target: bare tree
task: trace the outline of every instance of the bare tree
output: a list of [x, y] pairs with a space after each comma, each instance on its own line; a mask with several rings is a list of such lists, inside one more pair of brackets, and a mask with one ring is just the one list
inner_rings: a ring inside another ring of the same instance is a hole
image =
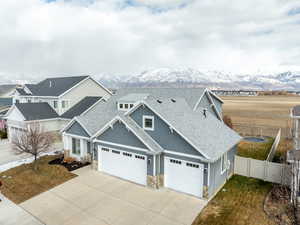
[[34, 170], [37, 170], [37, 160], [40, 154], [49, 150], [49, 149], [52, 145], [54, 140], [52, 135], [48, 133], [44, 132], [39, 123], [34, 123], [29, 125], [27, 130], [22, 132], [19, 134], [14, 136], [12, 140], [12, 145], [13, 149], [16, 153], [17, 154], [28, 153], [34, 156], [34, 161], [33, 165]]

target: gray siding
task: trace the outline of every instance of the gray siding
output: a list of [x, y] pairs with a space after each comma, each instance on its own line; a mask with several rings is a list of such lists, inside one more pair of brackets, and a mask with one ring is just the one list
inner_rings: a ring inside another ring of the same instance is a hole
[[129, 130], [128, 130], [124, 124], [119, 122], [116, 122], [113, 126], [113, 128], [110, 128], [108, 129], [103, 133], [99, 136], [97, 138], [98, 140], [110, 142], [114, 143], [119, 144], [136, 147], [145, 149], [149, 149]]
[[72, 123], [72, 126], [66, 130], [66, 133], [71, 134], [72, 134], [85, 137], [91, 137], [88, 134], [81, 125], [77, 122], [76, 121], [73, 125]]
[[221, 173], [221, 158], [215, 162], [210, 164], [210, 179], [208, 191], [209, 192], [209, 196], [211, 196], [225, 183], [227, 178], [233, 173], [234, 160], [234, 156], [236, 153], [236, 146], [235, 146], [227, 152], [227, 159], [230, 160], [230, 169], [222, 174]]
[[98, 159], [98, 146], [106, 147], [108, 148], [117, 149], [123, 151], [131, 152], [137, 154], [143, 155], [147, 157], [147, 175], [153, 175], [153, 155], [150, 155], [145, 152], [139, 151], [129, 148], [122, 147], [113, 145], [100, 143], [96, 143], [95, 146], [94, 151], [95, 151], [94, 155], [96, 158], [94, 159]]
[[155, 114], [147, 107], [140, 106], [136, 111], [135, 111], [131, 114], [131, 118], [141, 127], [142, 127], [143, 121], [143, 115], [155, 116], [154, 117], [154, 131], [150, 131], [146, 130], [146, 131], [163, 149], [167, 150], [171, 150], [177, 152], [194, 155], [204, 157], [196, 150], [178, 134], [174, 131], [172, 133], [169, 127], [160, 117]]

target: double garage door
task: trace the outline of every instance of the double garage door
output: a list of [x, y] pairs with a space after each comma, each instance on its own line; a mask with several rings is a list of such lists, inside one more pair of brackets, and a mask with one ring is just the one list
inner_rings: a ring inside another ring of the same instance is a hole
[[106, 173], [131, 181], [139, 184], [146, 185], [147, 181], [147, 160], [146, 156], [124, 151], [119, 150], [100, 147], [98, 151], [98, 155], [99, 169], [100, 170]]
[[173, 158], [165, 157], [164, 161], [165, 169], [165, 186], [171, 189], [190, 194], [201, 198], [203, 190], [203, 180], [204, 168], [203, 164], [200, 164], [187, 161], [180, 160]]

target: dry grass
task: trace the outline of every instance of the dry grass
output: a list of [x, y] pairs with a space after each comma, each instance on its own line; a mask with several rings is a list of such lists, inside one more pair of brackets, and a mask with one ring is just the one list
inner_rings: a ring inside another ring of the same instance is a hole
[[249, 125], [262, 126], [267, 127], [278, 128], [282, 128], [291, 127], [291, 121], [289, 117], [290, 109], [294, 106], [300, 104], [300, 96], [254, 96], [250, 97], [236, 96], [225, 96], [221, 98], [224, 100], [224, 115], [229, 115], [232, 119], [234, 123]]
[[56, 165], [49, 165], [48, 162], [56, 158], [56, 156], [47, 156], [41, 157], [38, 161], [38, 171], [34, 171], [32, 168], [32, 164], [27, 164], [16, 167], [1, 173], [0, 174], [0, 178], [3, 184], [1, 191], [5, 196], [14, 202], [18, 204], [23, 202], [29, 199], [66, 181], [77, 176], [74, 174], [70, 173], [67, 169], [62, 166]]
[[199, 215], [194, 222], [193, 225], [275, 225], [274, 221], [270, 220], [263, 210], [263, 204], [265, 197], [272, 187], [271, 183], [261, 181], [256, 179], [239, 176], [233, 176], [226, 184], [224, 187], [206, 207]]
[[274, 157], [273, 161], [276, 162], [285, 162], [286, 156], [286, 152], [292, 149], [293, 149], [293, 143], [292, 139], [282, 138], [279, 144]]
[[267, 157], [269, 153], [271, 148], [274, 141], [274, 138], [267, 138], [267, 142], [259, 143], [252, 142], [246, 141], [242, 141], [238, 144], [237, 155], [239, 156], [256, 159], [261, 160], [265, 160]]

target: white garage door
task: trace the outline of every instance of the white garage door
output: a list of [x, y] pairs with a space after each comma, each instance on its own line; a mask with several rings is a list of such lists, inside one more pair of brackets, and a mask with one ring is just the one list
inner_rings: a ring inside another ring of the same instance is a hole
[[99, 170], [118, 177], [134, 182], [139, 184], [146, 185], [147, 179], [147, 161], [146, 156], [118, 150], [99, 147], [98, 153]]
[[203, 185], [203, 176], [204, 168], [203, 164], [200, 164], [176, 159], [167, 157], [166, 156], [164, 160], [165, 170], [165, 186], [172, 189], [199, 197], [202, 197]]

